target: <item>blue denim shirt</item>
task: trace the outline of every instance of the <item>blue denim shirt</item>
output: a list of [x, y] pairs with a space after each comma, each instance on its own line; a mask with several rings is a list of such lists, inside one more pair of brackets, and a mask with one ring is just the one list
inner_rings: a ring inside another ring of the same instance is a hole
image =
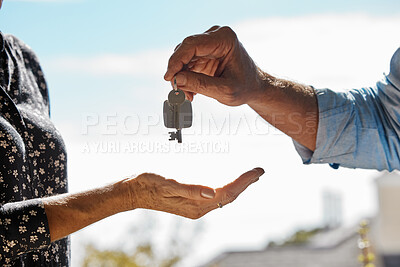
[[336, 92], [329, 89], [316, 89], [319, 111], [319, 123], [315, 151], [310, 150], [294, 141], [295, 147], [305, 164], [316, 163], [328, 163], [335, 168], [339, 166], [351, 168], [358, 168], [384, 170], [400, 170], [400, 51], [400, 47], [392, 57], [389, 75], [386, 76], [373, 87], [349, 90], [344, 92]]

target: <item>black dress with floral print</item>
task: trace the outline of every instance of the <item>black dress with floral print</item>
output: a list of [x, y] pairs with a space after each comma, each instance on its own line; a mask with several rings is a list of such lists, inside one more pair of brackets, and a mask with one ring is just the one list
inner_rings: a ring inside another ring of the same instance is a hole
[[0, 266], [69, 266], [69, 242], [67, 238], [51, 243], [48, 223], [46, 213], [40, 198], [67, 192], [66, 155], [65, 146], [59, 133], [51, 122], [49, 115], [49, 103], [47, 87], [41, 68], [35, 55], [29, 47], [13, 36], [0, 33], [0, 170]]

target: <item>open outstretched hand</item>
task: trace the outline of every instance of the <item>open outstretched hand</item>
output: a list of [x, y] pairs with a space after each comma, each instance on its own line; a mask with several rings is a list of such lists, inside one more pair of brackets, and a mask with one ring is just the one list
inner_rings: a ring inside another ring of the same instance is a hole
[[134, 178], [129, 178], [123, 182], [128, 183], [129, 193], [128, 193], [131, 209], [141, 208], [162, 211], [193, 219], [197, 219], [201, 217], [212, 210], [232, 202], [251, 184], [257, 181], [264, 172], [263, 168], [256, 168], [243, 174], [231, 183], [215, 190], [209, 187], [198, 185], [193, 185], [183, 184], [171, 179], [165, 179], [164, 177], [150, 173], [144, 173]]

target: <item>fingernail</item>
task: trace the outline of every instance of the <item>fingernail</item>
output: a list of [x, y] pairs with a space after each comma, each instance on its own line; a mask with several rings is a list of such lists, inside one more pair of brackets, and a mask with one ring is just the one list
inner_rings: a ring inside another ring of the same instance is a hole
[[182, 86], [186, 85], [186, 75], [182, 74], [183, 73], [179, 73], [176, 75], [176, 79], [177, 85]]
[[259, 177], [265, 173], [264, 169], [263, 169], [259, 167], [255, 168], [251, 171], [253, 171], [257, 172], [258, 176], [257, 175], [257, 179], [254, 180], [257, 181]]
[[208, 199], [211, 199], [215, 197], [215, 191], [213, 189], [205, 188], [201, 190], [201, 196]]

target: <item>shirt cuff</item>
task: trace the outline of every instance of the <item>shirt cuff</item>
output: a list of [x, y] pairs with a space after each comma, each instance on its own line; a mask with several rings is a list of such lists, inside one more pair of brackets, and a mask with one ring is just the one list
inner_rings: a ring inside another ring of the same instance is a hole
[[[318, 102], [319, 112], [319, 121], [318, 125], [315, 151], [312, 151], [294, 140], [293, 141], [296, 150], [300, 156], [304, 164], [319, 163], [330, 163], [331, 167], [337, 169], [339, 165], [338, 162], [348, 159], [351, 159], [356, 148], [355, 143], [351, 138], [341, 138], [342, 135], [353, 137], [355, 137], [357, 130], [355, 125], [346, 123], [350, 120], [354, 119], [353, 100], [344, 92], [336, 92], [329, 89], [315, 89]], [[347, 118], [349, 119], [343, 122], [343, 118]], [[335, 129], [331, 129], [333, 125], [335, 125]]]
[[30, 200], [12, 203], [8, 203], [0, 207], [0, 243], [2, 244], [0, 247], [0, 262], [6, 261], [19, 255], [27, 252], [31, 250], [38, 249], [47, 246], [51, 243], [48, 222], [43, 203], [39, 200], [33, 199], [35, 200]]

